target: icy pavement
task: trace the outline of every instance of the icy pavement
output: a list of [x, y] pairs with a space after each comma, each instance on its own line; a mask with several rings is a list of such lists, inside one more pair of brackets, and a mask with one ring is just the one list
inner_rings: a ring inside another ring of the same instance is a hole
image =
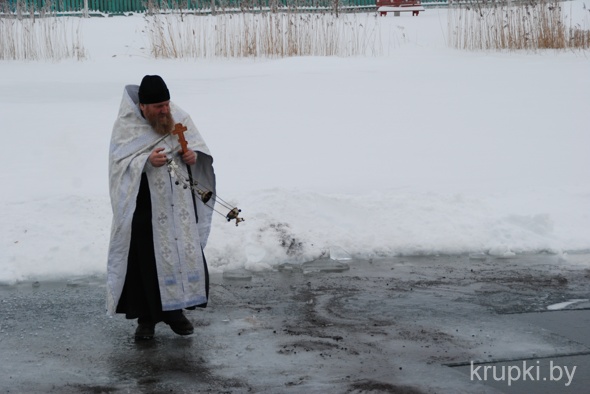
[[59, 283], [23, 283], [13, 286], [0, 286], [0, 391], [15, 393], [146, 393], [245, 392], [282, 393], [505, 393], [536, 392], [586, 393], [590, 384], [590, 341], [587, 330], [590, 323], [590, 254], [559, 256], [546, 254], [500, 258], [478, 256], [403, 257], [370, 261], [314, 262], [301, 266], [281, 266], [278, 271], [256, 272], [239, 271], [212, 276], [211, 303], [207, 309], [186, 312], [197, 328], [191, 337], [178, 337], [164, 323], [157, 326], [154, 341], [134, 342], [135, 323], [120, 316], [109, 318], [104, 315], [104, 286], [101, 278], [82, 278]]

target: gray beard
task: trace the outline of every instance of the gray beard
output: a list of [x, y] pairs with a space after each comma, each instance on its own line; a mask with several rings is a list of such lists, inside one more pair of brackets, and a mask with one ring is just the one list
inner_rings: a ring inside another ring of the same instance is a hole
[[170, 133], [174, 125], [174, 122], [171, 114], [166, 114], [164, 117], [158, 116], [152, 118], [148, 118], [148, 121], [156, 133], [162, 135], [166, 135]]

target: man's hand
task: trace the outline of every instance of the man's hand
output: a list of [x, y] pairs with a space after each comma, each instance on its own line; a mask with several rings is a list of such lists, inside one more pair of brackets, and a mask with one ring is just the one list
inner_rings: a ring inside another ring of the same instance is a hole
[[150, 154], [149, 158], [149, 162], [155, 167], [160, 167], [167, 163], [167, 158], [165, 154], [161, 152], [165, 149], [163, 148], [157, 148]]
[[188, 165], [192, 165], [196, 163], [196, 160], [197, 156], [195, 152], [191, 150], [187, 150], [183, 155], [181, 152], [183, 162], [187, 164]]

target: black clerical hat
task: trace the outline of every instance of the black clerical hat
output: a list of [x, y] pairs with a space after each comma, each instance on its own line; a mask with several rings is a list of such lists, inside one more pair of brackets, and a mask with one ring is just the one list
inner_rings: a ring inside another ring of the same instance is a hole
[[170, 100], [170, 94], [168, 89], [165, 83], [161, 77], [157, 75], [146, 75], [142, 80], [139, 89], [139, 102], [142, 104], [149, 104], [158, 103]]

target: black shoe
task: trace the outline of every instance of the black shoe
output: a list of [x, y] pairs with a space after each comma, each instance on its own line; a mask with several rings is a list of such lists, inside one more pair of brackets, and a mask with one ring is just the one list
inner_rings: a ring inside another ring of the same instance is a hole
[[169, 325], [173, 332], [179, 335], [188, 335], [193, 334], [194, 330], [193, 324], [181, 313], [171, 319], [164, 320], [165, 323]]
[[136, 328], [135, 335], [135, 340], [150, 340], [154, 338], [155, 330], [155, 324], [151, 323], [138, 323], [137, 330]]

